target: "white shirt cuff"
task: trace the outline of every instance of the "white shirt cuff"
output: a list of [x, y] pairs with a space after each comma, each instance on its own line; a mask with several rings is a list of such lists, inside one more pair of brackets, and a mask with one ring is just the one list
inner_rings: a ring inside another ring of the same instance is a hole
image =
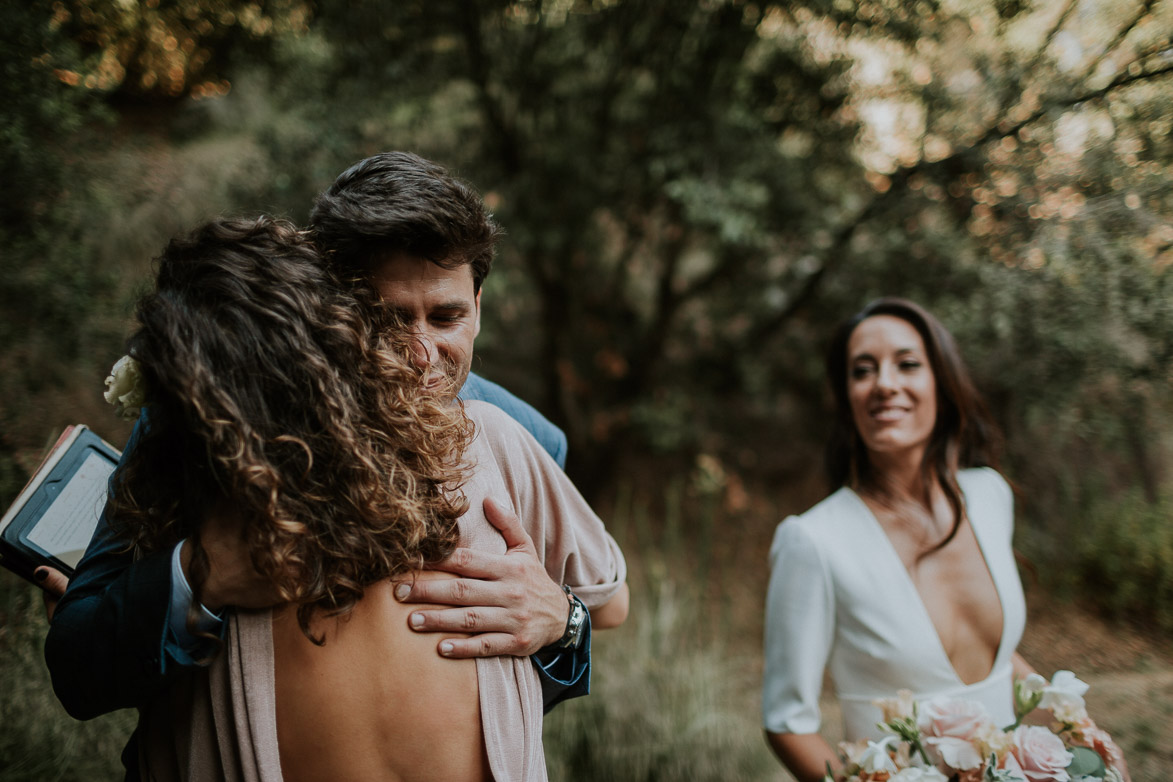
[[[169, 619], [169, 627], [178, 644], [183, 648], [189, 649], [201, 643], [201, 639], [189, 632], [187, 626], [187, 612], [193, 601], [193, 594], [182, 568], [180, 554], [184, 540], [174, 547], [171, 561], [172, 583]], [[223, 620], [201, 605], [195, 629], [218, 636]]]

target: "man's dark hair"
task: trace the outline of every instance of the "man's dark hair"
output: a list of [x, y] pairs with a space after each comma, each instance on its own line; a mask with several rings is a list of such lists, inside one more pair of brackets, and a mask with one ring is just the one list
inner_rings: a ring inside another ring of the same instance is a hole
[[372, 156], [348, 168], [316, 201], [309, 218], [315, 241], [339, 276], [349, 280], [367, 277], [375, 264], [390, 254], [401, 253], [424, 258], [446, 269], [470, 265], [476, 292], [490, 271], [496, 242], [501, 231], [486, 210], [480, 196], [472, 187], [452, 177], [445, 168], [411, 153], [389, 152]]

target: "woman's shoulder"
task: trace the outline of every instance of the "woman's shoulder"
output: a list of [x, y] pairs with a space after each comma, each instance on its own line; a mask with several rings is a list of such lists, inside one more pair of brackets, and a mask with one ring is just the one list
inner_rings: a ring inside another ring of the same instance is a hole
[[842, 487], [837, 490], [800, 515], [791, 517], [796, 520], [802, 525], [813, 528], [834, 525], [838, 526], [848, 522], [852, 522], [860, 516], [863, 509], [862, 501], [854, 491], [847, 487]]
[[1012, 489], [1004, 477], [996, 470], [990, 467], [966, 468], [958, 472], [958, 482], [967, 497], [982, 497], [1008, 499], [1012, 498]]
[[479, 400], [462, 400], [465, 415], [475, 424], [477, 438], [483, 437], [491, 444], [497, 444], [503, 441], [512, 441], [519, 437], [524, 439], [528, 433], [521, 424], [514, 419], [505, 411], [492, 403]]
[[850, 488], [842, 487], [800, 515], [789, 516], [779, 523], [775, 531], [774, 546], [802, 540], [807, 544], [820, 548], [826, 545], [834, 545], [837, 540], [841, 541], [845, 531], [856, 524], [861, 516], [861, 501]]
[[486, 420], [496, 422], [509, 422], [514, 420], [506, 412], [499, 407], [491, 403], [477, 399], [460, 400], [466, 415], [475, 422]]
[[1007, 539], [1013, 536], [1014, 499], [1012, 489], [1004, 477], [992, 468], [983, 467], [963, 470], [958, 473], [958, 481], [963, 491], [968, 515], [975, 529], [1000, 529]]
[[490, 453], [493, 459], [506, 470], [531, 470], [545, 465], [548, 455], [527, 429], [504, 410], [492, 403], [476, 400], [463, 400], [464, 412], [474, 425], [475, 431], [470, 453]]

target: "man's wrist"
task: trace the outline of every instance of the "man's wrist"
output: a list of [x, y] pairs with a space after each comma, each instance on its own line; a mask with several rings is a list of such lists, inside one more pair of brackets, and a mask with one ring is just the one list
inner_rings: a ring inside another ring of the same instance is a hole
[[562, 637], [551, 646], [560, 649], [576, 649], [581, 644], [588, 615], [586, 607], [567, 585], [563, 585], [563, 589], [567, 598], [569, 611], [565, 628]]
[[[169, 629], [181, 648], [188, 650], [196, 647], [203, 642], [191, 633], [186, 625], [190, 606], [195, 602], [182, 565], [184, 554], [191, 544], [185, 540], [176, 546], [172, 555], [172, 586], [171, 603], [168, 619]], [[195, 627], [196, 631], [215, 635], [219, 633], [222, 626], [222, 620], [203, 605], [197, 604]]]
[[[217, 616], [222, 612], [226, 603], [218, 598], [213, 580], [214, 574], [210, 572], [202, 585], [200, 607], [209, 614]], [[193, 556], [192, 545], [190, 539], [185, 539], [180, 543], [179, 558], [179, 563], [185, 586], [189, 595], [191, 594], [189, 574], [191, 562]]]

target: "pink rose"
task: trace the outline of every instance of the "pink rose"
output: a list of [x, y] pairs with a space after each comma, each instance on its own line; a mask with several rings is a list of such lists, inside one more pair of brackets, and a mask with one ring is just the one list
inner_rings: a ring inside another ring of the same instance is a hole
[[934, 761], [953, 771], [960, 771], [979, 770], [984, 758], [972, 743], [963, 739], [951, 737], [927, 737], [924, 741]]
[[1060, 738], [1045, 727], [1021, 725], [1014, 732], [1011, 750], [1028, 782], [1067, 782], [1069, 776], [1066, 770], [1074, 758], [1066, 748]]
[[1007, 752], [1003, 758], [998, 762], [998, 768], [1009, 773], [1012, 778], [1020, 780], [1025, 780], [1026, 776], [1017, 760], [1012, 752]]
[[934, 699], [921, 704], [918, 722], [921, 730], [926, 736], [958, 738], [969, 741], [981, 730], [993, 722], [983, 705], [977, 701], [954, 699]]

